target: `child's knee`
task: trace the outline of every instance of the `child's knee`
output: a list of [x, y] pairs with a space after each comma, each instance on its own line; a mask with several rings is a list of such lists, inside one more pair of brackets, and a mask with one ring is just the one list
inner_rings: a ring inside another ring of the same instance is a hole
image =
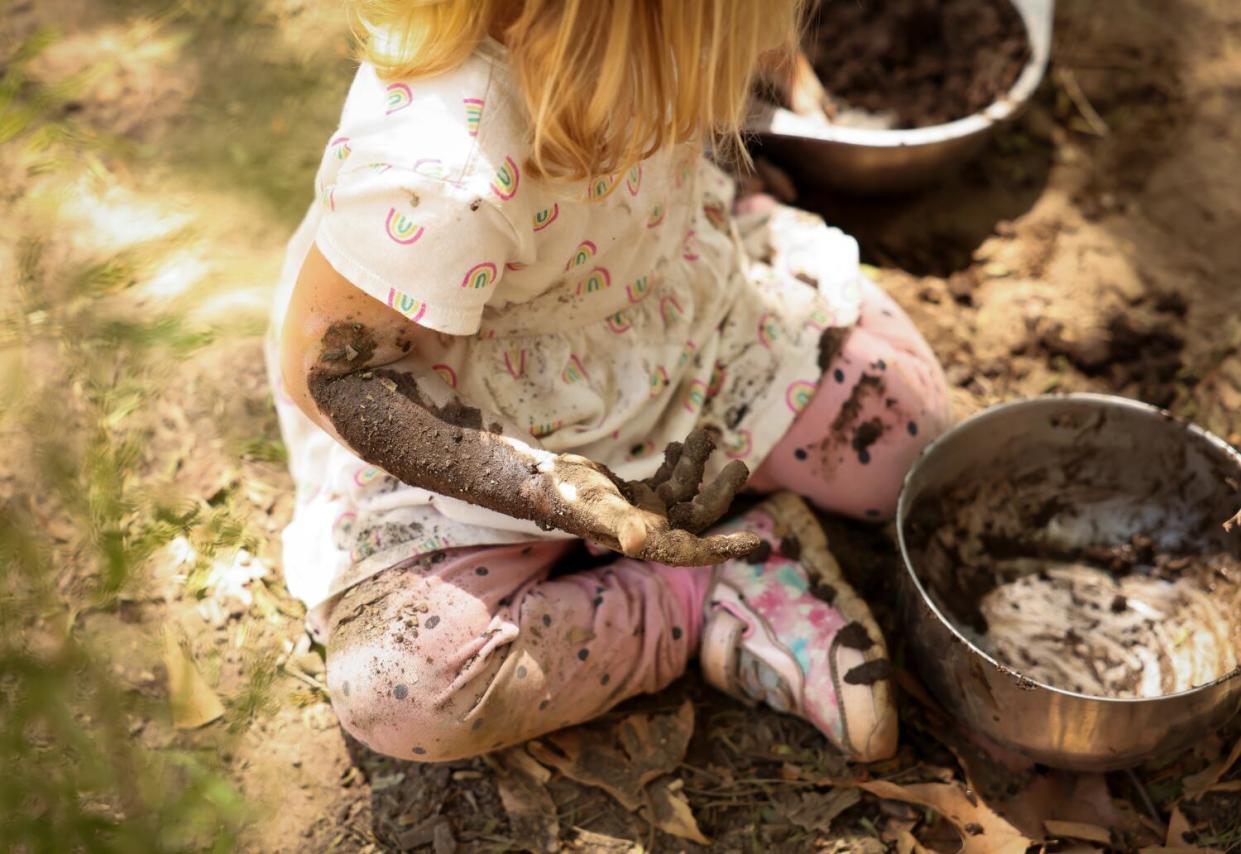
[[404, 647], [405, 639], [399, 629], [380, 629], [367, 638], [336, 634], [329, 640], [326, 677], [333, 709], [346, 730], [374, 751], [387, 755], [419, 761], [445, 761], [486, 753], [486, 746], [480, 743], [471, 721], [463, 718], [455, 706], [450, 677], [435, 656], [410, 654]]

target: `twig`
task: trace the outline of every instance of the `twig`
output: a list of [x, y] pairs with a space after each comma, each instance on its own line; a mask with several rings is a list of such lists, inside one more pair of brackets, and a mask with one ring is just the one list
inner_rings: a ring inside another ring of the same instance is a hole
[[1092, 132], [1097, 136], [1104, 137], [1109, 135], [1110, 129], [1105, 121], [1095, 109], [1080, 86], [1071, 70], [1061, 67], [1056, 70], [1056, 78]]
[[282, 664], [280, 668], [283, 673], [297, 679], [317, 691], [325, 695], [328, 694], [326, 686], [320, 683], [311, 677], [295, 669]]
[[1126, 769], [1126, 773], [1132, 784], [1139, 794], [1144, 805], [1151, 817], [1159, 824], [1164, 824], [1164, 820], [1153, 803], [1144, 785], [1132, 769]]

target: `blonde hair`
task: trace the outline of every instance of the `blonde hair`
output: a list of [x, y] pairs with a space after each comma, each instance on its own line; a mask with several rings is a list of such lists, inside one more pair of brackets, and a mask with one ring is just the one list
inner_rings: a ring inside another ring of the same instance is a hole
[[430, 76], [460, 65], [488, 34], [501, 38], [508, 48], [511, 66], [532, 123], [532, 151], [527, 164], [534, 173], [557, 178], [581, 179], [618, 174], [668, 145], [708, 139], [745, 157], [739, 140], [747, 99], [761, 57], [788, 57], [797, 39], [803, 0], [351, 0], [353, 15], [366, 57], [386, 79]]

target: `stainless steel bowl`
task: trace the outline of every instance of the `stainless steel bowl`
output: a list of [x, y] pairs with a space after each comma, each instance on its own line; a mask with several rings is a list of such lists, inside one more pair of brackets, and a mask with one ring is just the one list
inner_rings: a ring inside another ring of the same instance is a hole
[[[1028, 399], [991, 408], [958, 425], [931, 445], [908, 474], [898, 505], [897, 523], [904, 570], [899, 591], [913, 665], [934, 694], [966, 726], [1049, 766], [1081, 770], [1116, 770], [1186, 747], [1241, 710], [1241, 669], [1194, 689], [1150, 699], [1115, 699], [1080, 694], [1043, 684], [999, 663], [969, 639], [927, 588], [916, 520], [923, 503], [971, 478], [1008, 479], [1017, 488], [1021, 506], [1072, 507], [1029, 522], [1083, 546], [1123, 544], [1137, 534], [1151, 537], [1158, 548], [1177, 553], [1226, 553], [1241, 557], [1241, 530], [1228, 535], [1221, 525], [1241, 508], [1241, 454], [1216, 436], [1147, 405], [1119, 397], [1081, 394]], [[1024, 511], [1017, 507], [996, 506], [986, 511], [1000, 522]], [[1034, 476], [1039, 472], [1053, 472], [1050, 478]]]
[[980, 151], [998, 124], [1017, 115], [1034, 92], [1045, 74], [1051, 47], [1054, 0], [1012, 0], [1026, 26], [1032, 56], [1010, 91], [980, 112], [946, 124], [906, 130], [872, 129], [816, 122], [779, 107], [762, 107], [751, 120], [747, 129], [759, 136], [765, 149], [795, 176], [819, 185], [860, 194], [887, 194], [914, 191], [946, 177]]

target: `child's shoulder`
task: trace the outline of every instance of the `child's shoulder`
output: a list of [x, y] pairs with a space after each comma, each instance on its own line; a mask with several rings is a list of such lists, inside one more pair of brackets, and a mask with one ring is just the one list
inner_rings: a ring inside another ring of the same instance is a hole
[[411, 167], [423, 160], [441, 160], [446, 164], [478, 161], [488, 169], [506, 157], [523, 158], [528, 136], [503, 57], [486, 43], [458, 67], [433, 76], [405, 79], [382, 78], [373, 66], [365, 62], [359, 69], [346, 100], [339, 131], [350, 136], [355, 150], [358, 144], [385, 149], [386, 161], [398, 160]]

